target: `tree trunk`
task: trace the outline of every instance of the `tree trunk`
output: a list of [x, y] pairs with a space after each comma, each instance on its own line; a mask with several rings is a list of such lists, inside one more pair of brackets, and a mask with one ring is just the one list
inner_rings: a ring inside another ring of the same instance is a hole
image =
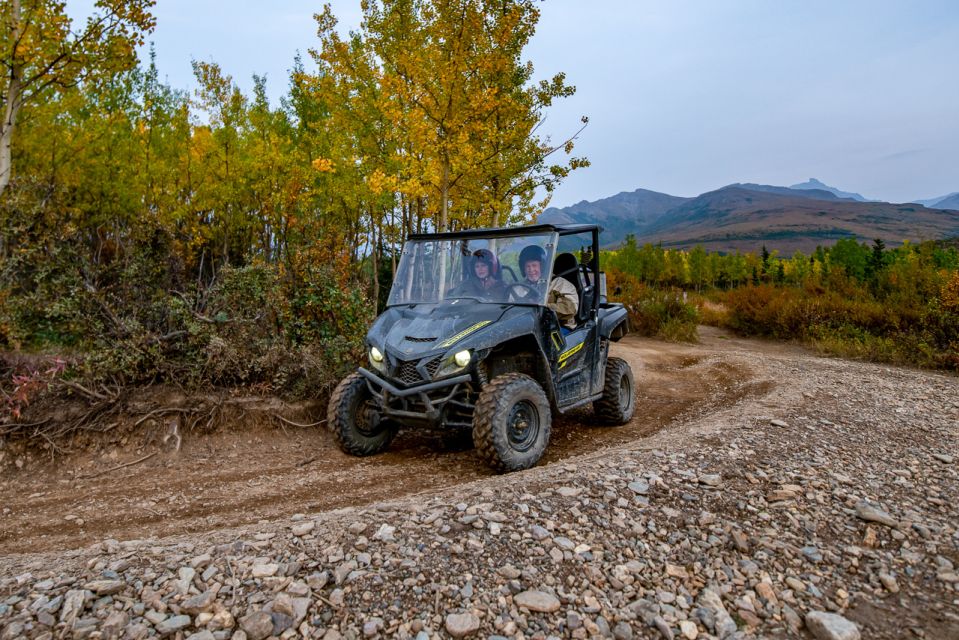
[[[13, 132], [21, 102], [22, 82], [21, 75], [22, 69], [15, 52], [12, 56], [7, 85], [6, 101], [3, 107], [3, 118], [0, 122], [0, 197], [10, 181], [12, 173], [12, 156], [11, 149]], [[22, 29], [20, 0], [11, 0], [11, 17], [10, 22], [13, 26], [11, 37], [11, 42], [16, 43], [20, 41]]]
[[[444, 160], [442, 181], [441, 188], [441, 212], [438, 231], [443, 232], [447, 231], [448, 217], [449, 174], [449, 162]], [[439, 279], [438, 284], [439, 298], [443, 299], [446, 293], [447, 253], [445, 250], [441, 250], [439, 264]]]
[[377, 239], [378, 234], [380, 243], [382, 240], [382, 229], [377, 235], [377, 226], [373, 216], [373, 212], [371, 208], [371, 256], [373, 276], [372, 280], [374, 315], [378, 314], [379, 283], [378, 276], [378, 251], [379, 245]]

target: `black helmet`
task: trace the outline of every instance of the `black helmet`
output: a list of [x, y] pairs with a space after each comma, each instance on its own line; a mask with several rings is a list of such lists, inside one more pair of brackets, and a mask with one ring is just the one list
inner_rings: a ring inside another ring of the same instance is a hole
[[474, 268], [477, 263], [482, 262], [488, 265], [490, 277], [497, 278], [499, 277], [499, 264], [495, 255], [489, 249], [478, 249], [473, 254], [473, 260], [472, 264]]
[[546, 252], [540, 245], [530, 245], [521, 250], [519, 257], [519, 266], [521, 271], [525, 271], [526, 263], [530, 261], [539, 261], [542, 267], [546, 262]]

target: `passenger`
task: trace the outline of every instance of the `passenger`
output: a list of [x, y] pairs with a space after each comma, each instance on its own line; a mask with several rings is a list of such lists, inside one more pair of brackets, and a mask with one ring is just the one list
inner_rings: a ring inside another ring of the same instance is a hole
[[[563, 336], [567, 335], [577, 327], [575, 317], [578, 310], [579, 300], [576, 288], [563, 277], [555, 277], [550, 282], [547, 291], [547, 306], [555, 312], [559, 320]], [[529, 245], [522, 250], [519, 257], [519, 265], [525, 277], [525, 284], [540, 290], [543, 283], [543, 267], [546, 262], [546, 253], [542, 247], [535, 245]]]
[[457, 288], [455, 295], [500, 301], [504, 300], [506, 295], [506, 287], [500, 278], [500, 269], [498, 260], [492, 252], [486, 249], [479, 249], [473, 253], [471, 260], [472, 261], [471, 276]]

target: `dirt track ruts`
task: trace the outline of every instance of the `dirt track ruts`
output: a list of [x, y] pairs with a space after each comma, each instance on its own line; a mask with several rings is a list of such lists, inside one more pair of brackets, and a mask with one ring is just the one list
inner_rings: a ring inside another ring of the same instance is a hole
[[[0, 478], [0, 491], [5, 497], [0, 528], [0, 553], [27, 552], [79, 547], [104, 538], [126, 539], [204, 531], [256, 522], [299, 512], [317, 512], [417, 494], [495, 475], [470, 450], [459, 443], [442, 443], [436, 436], [402, 432], [386, 454], [362, 460], [343, 455], [323, 428], [304, 429], [263, 426], [196, 436], [186, 433], [180, 452], [161, 452], [146, 462], [94, 478], [81, 478], [137, 459], [156, 449], [139, 448], [136, 434], [125, 451], [108, 450], [98, 455], [78, 455], [17, 471], [10, 466]], [[673, 345], [631, 337], [614, 346], [614, 353], [628, 360], [637, 373], [638, 409], [631, 424], [617, 428], [591, 426], [589, 412], [559, 417], [554, 424], [552, 443], [542, 464], [551, 464], [582, 454], [633, 441], [658, 432], [680, 416], [701, 415], [730, 405], [748, 394], [763, 393], [773, 382], [756, 378], [743, 358], [708, 359], [700, 346]]]

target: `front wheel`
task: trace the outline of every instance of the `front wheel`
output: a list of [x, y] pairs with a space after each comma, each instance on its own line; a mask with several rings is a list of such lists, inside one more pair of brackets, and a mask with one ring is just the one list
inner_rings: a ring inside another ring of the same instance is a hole
[[541, 386], [529, 376], [518, 373], [508, 373], [496, 377], [483, 388], [476, 405], [473, 424], [473, 440], [475, 448], [483, 460], [497, 471], [506, 472], [530, 468], [538, 462], [544, 453], [550, 438], [551, 419], [549, 403]]
[[635, 399], [634, 380], [631, 368], [625, 360], [615, 357], [608, 357], [606, 365], [604, 386], [601, 398], [593, 403], [595, 416], [602, 422], [611, 425], [622, 425], [630, 421], [635, 408]]
[[382, 419], [377, 409], [365, 378], [359, 372], [355, 372], [341, 381], [332, 394], [328, 409], [328, 425], [341, 450], [348, 454], [356, 456], [368, 456], [384, 451], [389, 445], [396, 433], [398, 427], [392, 421]]

